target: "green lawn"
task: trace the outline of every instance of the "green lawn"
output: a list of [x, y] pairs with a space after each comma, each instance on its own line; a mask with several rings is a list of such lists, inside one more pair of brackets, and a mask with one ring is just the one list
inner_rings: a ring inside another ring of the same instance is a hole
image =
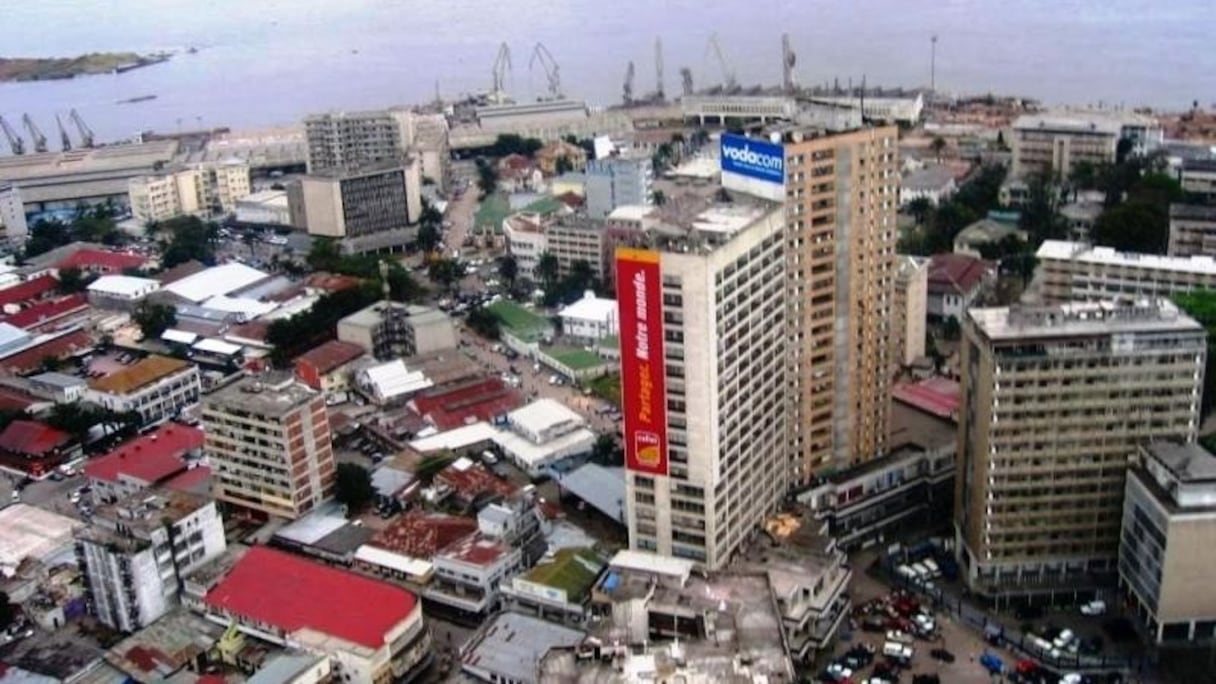
[[540, 564], [525, 576], [528, 581], [565, 590], [569, 599], [576, 600], [590, 590], [604, 565], [592, 550], [584, 549], [564, 549], [556, 553], [552, 561]]
[[621, 393], [620, 374], [612, 373], [593, 379], [588, 383], [593, 395], [610, 403], [618, 407], [621, 407]]
[[518, 337], [529, 340], [538, 339], [550, 325], [546, 320], [513, 302], [504, 299], [489, 305], [485, 308], [496, 316], [502, 325]]
[[490, 230], [494, 232], [500, 232], [502, 222], [510, 213], [509, 201], [506, 195], [501, 193], [494, 193], [482, 201], [475, 216], [475, 228], [479, 231]]
[[604, 364], [606, 361], [593, 352], [578, 348], [562, 347], [552, 347], [545, 351], [551, 356], [575, 371], [591, 368]]
[[562, 202], [553, 197], [544, 197], [526, 206], [522, 211], [540, 214], [550, 214], [558, 211], [564, 206]]

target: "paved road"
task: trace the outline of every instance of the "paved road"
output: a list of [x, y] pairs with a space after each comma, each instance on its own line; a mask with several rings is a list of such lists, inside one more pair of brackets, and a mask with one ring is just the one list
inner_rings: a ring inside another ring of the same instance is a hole
[[[57, 482], [50, 479], [32, 483], [21, 492], [21, 502], [73, 517], [81, 517], [75, 506], [68, 499], [72, 491], [84, 485], [87, 480], [80, 474]], [[12, 502], [12, 491], [15, 485], [21, 478], [6, 471], [0, 479], [0, 507], [5, 506]]]

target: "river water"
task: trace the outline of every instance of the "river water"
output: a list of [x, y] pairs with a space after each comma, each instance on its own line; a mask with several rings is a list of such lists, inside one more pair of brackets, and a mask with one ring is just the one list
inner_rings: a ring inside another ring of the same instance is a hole
[[[444, 96], [488, 90], [498, 44], [508, 42], [515, 60], [507, 88], [521, 101], [544, 93], [544, 73], [528, 68], [533, 44], [541, 40], [558, 61], [565, 93], [603, 105], [619, 101], [626, 62], [637, 62], [636, 93], [654, 89], [653, 41], [663, 37], [667, 93], [680, 90], [679, 67], [689, 66], [699, 87], [722, 81], [722, 71], [706, 44], [714, 32], [741, 84], [780, 82], [780, 34], [788, 31], [798, 58], [795, 74], [801, 83], [854, 82], [906, 86], [927, 85], [930, 79], [930, 36], [937, 34], [937, 86], [944, 91], [1018, 93], [1054, 103], [1147, 105], [1170, 108], [1216, 103], [1216, 0], [782, 0], [7, 0], [0, 4], [0, 56], [64, 56], [96, 51], [200, 50], [162, 64], [121, 74], [52, 82], [0, 84], [0, 114], [15, 124], [27, 111], [54, 141], [54, 116], [76, 108], [103, 141], [150, 129], [164, 132], [208, 126], [255, 127], [293, 123], [308, 112], [379, 107], [433, 100], [437, 85]], [[120, 100], [148, 95], [158, 98], [137, 104], [116, 104]]]

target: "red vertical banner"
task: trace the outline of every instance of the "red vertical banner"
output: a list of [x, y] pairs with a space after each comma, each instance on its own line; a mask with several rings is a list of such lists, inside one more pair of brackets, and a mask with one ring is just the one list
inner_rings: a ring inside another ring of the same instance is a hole
[[619, 316], [619, 337], [622, 362], [622, 397], [624, 420], [626, 467], [631, 471], [663, 476], [668, 475], [667, 435], [660, 255], [655, 251], [621, 248], [616, 251], [616, 275]]

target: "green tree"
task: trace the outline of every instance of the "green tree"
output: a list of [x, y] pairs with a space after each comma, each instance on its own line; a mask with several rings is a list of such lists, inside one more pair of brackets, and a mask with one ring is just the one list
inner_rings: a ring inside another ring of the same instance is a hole
[[613, 434], [600, 434], [592, 446], [591, 460], [601, 465], [612, 467], [619, 467], [624, 465], [624, 452]]
[[442, 245], [443, 239], [442, 235], [438, 226], [425, 223], [420, 226], [415, 241], [417, 248], [423, 252], [428, 254], [433, 252]]
[[490, 340], [498, 340], [501, 335], [501, 324], [497, 316], [482, 306], [477, 306], [470, 311], [467, 317], [467, 323], [469, 328], [484, 338]]
[[375, 492], [371, 482], [371, 474], [366, 468], [354, 463], [338, 463], [336, 470], [336, 478], [334, 486], [334, 499], [346, 507], [348, 516], [355, 516], [363, 510], [374, 500]]
[[1056, 186], [1048, 174], [1033, 174], [1028, 179], [1028, 197], [1019, 217], [1019, 226], [1029, 234], [1032, 245], [1037, 245], [1048, 239], [1060, 239], [1066, 237], [1067, 225], [1059, 211], [1060, 197]]
[[1080, 161], [1075, 164], [1069, 175], [1069, 182], [1074, 188], [1087, 190], [1096, 188], [1098, 177], [1098, 170], [1094, 163], [1087, 161]]
[[573, 162], [567, 156], [559, 156], [555, 162], [555, 174], [560, 175], [570, 172], [574, 170]]
[[666, 194], [661, 190], [653, 190], [653, 201], [655, 205], [661, 207], [665, 205], [667, 200]]
[[90, 276], [86, 276], [78, 267], [69, 267], [59, 270], [59, 282], [56, 289], [62, 294], [73, 294], [85, 291], [90, 283], [97, 278]]
[[423, 206], [419, 220], [420, 224], [425, 225], [441, 226], [443, 220], [443, 216], [433, 204], [424, 198], [422, 205]]
[[340, 244], [337, 240], [327, 237], [318, 237], [313, 240], [306, 260], [309, 266], [318, 271], [336, 272], [339, 264], [343, 257]]
[[1198, 290], [1193, 292], [1176, 294], [1172, 297], [1177, 306], [1207, 330], [1207, 349], [1201, 409], [1203, 417], [1210, 415], [1216, 402], [1216, 290]]
[[506, 254], [498, 259], [497, 270], [498, 275], [507, 286], [507, 290], [513, 290], [517, 281], [519, 270], [517, 258], [510, 254]]
[[390, 298], [394, 301], [401, 302], [414, 302], [420, 300], [425, 293], [425, 289], [414, 279], [412, 275], [397, 262], [393, 262], [388, 266], [387, 277]]
[[481, 191], [483, 196], [489, 196], [496, 190], [498, 182], [498, 172], [496, 166], [491, 162], [484, 158], [478, 158], [476, 162], [476, 166], [478, 177], [478, 186]]
[[380, 299], [381, 293], [379, 284], [372, 282], [359, 287], [337, 291], [321, 296], [310, 309], [288, 318], [274, 320], [268, 328], [266, 340], [274, 349], [270, 356], [273, 364], [281, 368], [300, 354], [333, 338], [337, 323], [340, 319], [361, 309]]
[[464, 269], [458, 261], [454, 259], [439, 258], [432, 261], [428, 268], [428, 276], [432, 281], [446, 290], [452, 290], [464, 276]]
[[951, 316], [944, 321], [942, 328], [942, 334], [945, 339], [952, 341], [957, 340], [961, 337], [961, 326], [959, 321], [956, 316]]
[[145, 300], [138, 305], [132, 314], [132, 320], [138, 325], [145, 340], [157, 340], [168, 329], [177, 324], [176, 309], [172, 305], [155, 303]]
[[942, 157], [942, 153], [948, 145], [942, 136], [935, 136], [931, 142], [930, 147], [934, 153], [937, 161], [940, 163]]
[[17, 616], [17, 606], [11, 602], [7, 593], [0, 591], [0, 630], [6, 629], [13, 623]]
[[179, 216], [160, 223], [161, 238], [164, 242], [162, 250], [162, 264], [166, 269], [188, 261], [197, 260], [209, 265], [215, 265], [215, 248], [219, 240], [218, 227], [214, 222], [206, 222], [194, 216]]
[[914, 219], [917, 226], [923, 225], [927, 219], [933, 212], [933, 204], [927, 197], [917, 197], [910, 201], [907, 207], [907, 211]]
[[[1095, 243], [1125, 251], [1162, 254], [1167, 250], [1169, 235], [1169, 205], [1182, 199], [1184, 194], [1177, 181], [1163, 173], [1150, 172], [1136, 179], [1126, 190], [1123, 201], [1107, 206], [1095, 223], [1091, 236]], [[1118, 176], [1122, 173], [1115, 170], [1113, 175]]]
[[556, 256], [549, 252], [545, 252], [541, 256], [537, 263], [536, 274], [540, 278], [542, 287], [548, 290], [554, 289], [558, 282], [560, 267], [559, 262]]

